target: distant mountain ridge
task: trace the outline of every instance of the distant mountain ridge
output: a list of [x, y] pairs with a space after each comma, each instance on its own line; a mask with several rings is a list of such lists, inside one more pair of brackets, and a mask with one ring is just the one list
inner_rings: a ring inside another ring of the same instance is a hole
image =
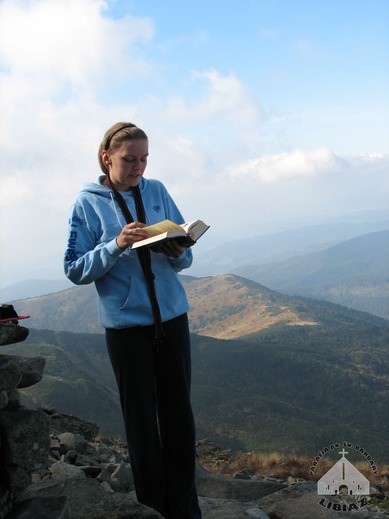
[[[222, 338], [232, 338], [252, 333], [271, 326], [284, 323], [295, 324], [314, 324], [299, 316], [288, 302], [290, 298], [272, 291], [252, 281], [232, 275], [224, 275], [206, 278], [194, 278], [182, 275], [181, 279], [186, 290], [190, 304], [190, 324], [192, 332]], [[57, 331], [70, 331], [82, 333], [102, 333], [103, 330], [97, 319], [97, 295], [94, 285], [72, 287], [63, 291], [17, 302], [18, 311], [30, 315], [29, 326], [36, 329], [49, 329]]]
[[33, 279], [22, 281], [0, 289], [0, 303], [6, 303], [22, 299], [30, 298], [57, 292], [64, 290], [73, 284], [63, 276], [63, 279], [52, 280], [40, 279]]
[[[326, 238], [322, 237], [323, 243], [316, 243], [318, 227], [313, 227], [311, 239], [316, 251], [292, 256], [293, 245], [300, 231], [295, 231], [294, 235], [288, 237], [285, 233], [260, 238], [257, 244], [256, 238], [252, 238], [250, 247], [246, 241], [235, 241], [223, 246], [227, 249], [220, 249], [220, 261], [224, 261], [225, 273], [232, 273], [254, 281], [273, 290], [290, 295], [294, 294], [325, 300], [377, 315], [384, 318], [389, 318], [389, 230], [384, 230], [355, 237], [323, 249]], [[0, 290], [0, 303], [16, 302], [32, 315], [32, 327], [46, 328], [45, 315], [49, 320], [49, 327], [58, 330], [86, 331], [100, 333], [101, 331], [96, 319], [96, 295], [93, 287], [75, 287], [66, 278], [52, 282], [34, 280], [17, 284]], [[287, 251], [288, 260], [270, 262], [262, 256], [275, 251], [276, 246]], [[83, 314], [88, 317], [85, 329], [80, 321], [86, 321], [80, 316], [72, 316], [72, 304], [68, 299], [71, 295], [75, 300], [75, 307], [83, 300]], [[195, 264], [211, 259], [216, 249], [209, 250], [206, 255], [195, 257]], [[42, 297], [48, 297], [54, 306], [46, 308]], [[64, 291], [57, 301], [52, 295], [59, 291]], [[310, 229], [303, 229], [303, 233], [306, 240]], [[68, 286], [76, 291], [67, 294], [65, 290]], [[61, 313], [56, 313], [56, 305], [62, 305]], [[72, 328], [66, 321], [73, 317]], [[189, 280], [190, 269], [183, 278]], [[234, 250], [233, 255], [228, 258], [228, 251]], [[235, 264], [233, 259], [237, 253], [239, 257]], [[246, 259], [252, 255], [252, 263]], [[24, 293], [29, 297], [20, 297]]]
[[[286, 285], [295, 279], [302, 287], [319, 286], [321, 292], [315, 299], [292, 295], [298, 292], [291, 286], [289, 295], [278, 292], [265, 279], [263, 270], [258, 282], [238, 272], [200, 278], [181, 276], [191, 304], [190, 319], [192, 338], [193, 387], [192, 396], [199, 438], [207, 438], [243, 451], [298, 453], [314, 457], [323, 446], [346, 440], [365, 447], [378, 462], [389, 462], [389, 360], [388, 355], [389, 323], [380, 317], [337, 304], [323, 301], [326, 291], [344, 290], [344, 294], [358, 292], [355, 300], [373, 302], [369, 295], [386, 297], [387, 263], [381, 261], [386, 254], [376, 236], [359, 236], [330, 247], [331, 230], [320, 235], [313, 227], [311, 238], [299, 240], [297, 230], [288, 243], [281, 243], [287, 235], [281, 233], [269, 240], [267, 249], [260, 250], [267, 242], [255, 243], [256, 253], [246, 241], [232, 242], [225, 249], [216, 248], [203, 260], [210, 265], [217, 258], [225, 264], [215, 263], [215, 268], [223, 268], [229, 258], [221, 255], [234, 250], [231, 266], [236, 267], [253, 258], [254, 264], [243, 267], [258, 269], [273, 257], [295, 260], [292, 270], [287, 260], [269, 265], [268, 275], [282, 276]], [[42, 355], [48, 360], [44, 377], [40, 384], [24, 391], [24, 397], [30, 404], [50, 406], [98, 422], [102, 434], [124, 435], [116, 387], [107, 353], [102, 329], [97, 320], [97, 299], [94, 285], [87, 285], [17, 301], [15, 306], [19, 312], [31, 314], [31, 319], [22, 323], [31, 329], [26, 342], [1, 349], [6, 353], [32, 356]], [[304, 244], [311, 243], [315, 253], [305, 254]], [[318, 244], [318, 235], [324, 239]]]
[[[231, 274], [202, 278], [180, 276], [187, 293], [190, 305], [190, 324], [191, 332], [214, 337], [231, 339], [244, 336], [280, 324], [286, 324], [290, 326], [315, 325], [310, 316], [301, 313], [302, 298], [288, 296], [272, 290], [250, 279]], [[69, 331], [83, 333], [104, 333], [97, 319], [97, 295], [94, 285], [78, 286], [56, 293], [19, 301], [15, 304], [19, 312], [30, 315], [29, 327], [37, 329], [49, 329], [57, 331]]]
[[351, 215], [347, 221], [339, 222], [330, 222], [323, 224], [270, 233], [263, 232], [261, 224], [257, 224], [262, 231], [255, 233], [256, 226], [252, 225], [253, 230], [250, 237], [244, 237], [232, 240], [214, 247], [208, 246], [203, 249], [207, 244], [206, 240], [196, 246], [200, 252], [196, 257], [195, 263], [191, 270], [190, 274], [196, 276], [206, 276], [232, 272], [236, 268], [248, 265], [260, 265], [282, 261], [290, 258], [323, 250], [342, 242], [365, 234], [383, 231], [389, 229], [389, 219], [386, 212], [377, 220], [360, 220], [356, 215], [354, 220]]
[[[383, 319], [326, 302], [279, 295], [252, 282], [236, 276], [228, 275], [200, 281], [199, 304], [205, 306], [205, 315], [211, 311], [214, 297], [236, 294], [235, 301], [243, 294], [245, 298], [271, 298], [273, 314], [286, 306], [295, 314], [300, 324], [286, 320], [263, 326], [260, 320], [269, 318], [257, 311], [258, 326], [239, 329], [243, 336], [230, 339], [192, 334], [193, 402], [199, 438], [205, 437], [243, 451], [251, 450], [269, 452], [276, 451], [314, 456], [325, 445], [344, 440], [363, 446], [381, 462], [386, 461], [389, 450], [389, 408], [388, 404], [389, 364], [387, 349], [389, 342], [389, 323]], [[23, 391], [26, 398], [37, 405], [51, 406], [96, 422], [100, 425], [102, 434], [123, 434], [116, 387], [102, 334], [80, 334], [31, 329], [29, 338], [23, 343], [4, 347], [3, 351], [18, 355], [43, 355], [47, 360], [45, 375], [40, 383]], [[225, 315], [226, 330], [237, 324], [229, 322], [228, 302], [227, 298], [223, 303], [223, 310], [216, 321]], [[212, 319], [203, 324], [209, 335], [215, 323]], [[206, 292], [210, 294], [210, 303], [206, 305]], [[214, 332], [219, 335], [220, 329], [215, 325]], [[248, 299], [245, 309], [253, 303]], [[197, 282], [193, 279], [188, 279], [189, 284]]]
[[318, 252], [294, 257], [283, 261], [264, 265], [249, 265], [237, 267], [232, 272], [265, 285], [274, 290], [287, 294], [295, 294], [325, 300], [375, 314], [384, 318], [389, 318], [389, 229], [356, 237]]
[[191, 305], [190, 316], [191, 330], [196, 333], [222, 339], [232, 339], [252, 334], [277, 325], [300, 326], [313, 326], [319, 324], [308, 313], [303, 311], [301, 302], [297, 303], [289, 297], [284, 296], [256, 283], [241, 277], [230, 275], [222, 275], [208, 278], [182, 278]]
[[[389, 229], [389, 210], [377, 210], [334, 216], [328, 216], [313, 220], [307, 227], [306, 220], [297, 219], [277, 222], [251, 221], [242, 223], [241, 232], [235, 233], [232, 240], [226, 228], [226, 236], [218, 235], [212, 228], [194, 248], [195, 260], [186, 274], [192, 276], [201, 277], [228, 273], [237, 267], [252, 264], [261, 265], [325, 249], [340, 242], [368, 233]], [[28, 275], [25, 271], [19, 273], [19, 282], [7, 285], [7, 280], [3, 274], [0, 278], [0, 302], [8, 302], [42, 295], [65, 289], [70, 283], [63, 277], [63, 284], [58, 288], [54, 288], [46, 278], [53, 270], [58, 273], [54, 277], [60, 277], [62, 272], [62, 255], [53, 255], [47, 254]], [[37, 287], [39, 280], [33, 279], [37, 274], [44, 281]], [[54, 279], [52, 283], [58, 286], [58, 280]], [[30, 290], [34, 283], [37, 290]]]

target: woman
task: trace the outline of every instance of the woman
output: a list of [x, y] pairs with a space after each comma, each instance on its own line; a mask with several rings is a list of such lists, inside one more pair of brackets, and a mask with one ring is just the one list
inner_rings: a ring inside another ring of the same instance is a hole
[[191, 361], [187, 313], [188, 305], [186, 295], [177, 273], [192, 264], [192, 251], [173, 242], [165, 243], [157, 252], [149, 252], [147, 248], [131, 249], [131, 245], [147, 236], [144, 226], [166, 219], [184, 223], [183, 217], [161, 181], [143, 178], [148, 156], [148, 139], [144, 131], [130, 123], [117, 123], [107, 131], [99, 148], [98, 158], [103, 174], [96, 183], [88, 183], [82, 189], [73, 206], [69, 222], [69, 235], [65, 261], [65, 274], [75, 284], [95, 283], [99, 297], [99, 318], [106, 331], [107, 347], [118, 385], [137, 497], [140, 502], [157, 510], [168, 519], [201, 518], [195, 484], [195, 430], [190, 398]]

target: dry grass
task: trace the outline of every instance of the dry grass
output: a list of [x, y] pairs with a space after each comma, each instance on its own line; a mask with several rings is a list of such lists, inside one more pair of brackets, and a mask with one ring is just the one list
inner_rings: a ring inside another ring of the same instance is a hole
[[[314, 470], [314, 474], [311, 473], [312, 461], [306, 457], [294, 455], [284, 455], [277, 453], [262, 454], [250, 453], [242, 453], [230, 457], [227, 461], [224, 457], [222, 464], [208, 459], [198, 460], [210, 471], [230, 476], [237, 472], [245, 470], [254, 475], [270, 476], [279, 479], [285, 479], [290, 476], [307, 480], [319, 480], [334, 464], [334, 460], [322, 458]], [[378, 484], [385, 490], [389, 490], [389, 484], [384, 482], [388, 480], [389, 476], [389, 465], [383, 465], [377, 466], [378, 475], [373, 474], [371, 467], [367, 462], [357, 462], [353, 465], [372, 482]]]

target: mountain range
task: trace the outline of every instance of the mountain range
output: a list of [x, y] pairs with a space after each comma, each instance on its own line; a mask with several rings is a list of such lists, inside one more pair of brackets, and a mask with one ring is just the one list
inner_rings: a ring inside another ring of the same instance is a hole
[[[329, 222], [325, 224], [268, 234], [260, 234], [247, 238], [228, 240], [212, 236], [212, 232], [198, 243], [194, 249], [195, 258], [193, 266], [184, 274], [199, 277], [232, 273], [245, 277], [282, 293], [301, 295], [325, 300], [374, 314], [384, 318], [389, 318], [389, 221], [386, 211], [375, 214], [350, 216], [346, 221]], [[0, 302], [6, 303], [29, 299], [57, 292], [73, 286], [63, 275], [62, 279], [30, 279], [0, 288]], [[98, 331], [98, 325], [89, 329], [76, 328], [79, 331]], [[258, 232], [263, 229], [259, 224], [253, 227]], [[38, 315], [34, 311], [34, 319]]]
[[[192, 336], [193, 384], [192, 396], [199, 438], [207, 437], [230, 447], [242, 450], [294, 452], [313, 456], [325, 446], [344, 440], [361, 445], [381, 462], [388, 461], [389, 415], [389, 361], [387, 353], [389, 341], [389, 323], [384, 319], [327, 302], [281, 294], [235, 274], [203, 278], [183, 277], [191, 306], [190, 317]], [[54, 407], [97, 422], [103, 434], [122, 435], [122, 429], [116, 386], [101, 333], [74, 333], [76, 325], [85, 331], [93, 328], [92, 313], [96, 310], [92, 287], [77, 287], [29, 301], [31, 311], [37, 319], [26, 342], [4, 348], [5, 352], [23, 355], [43, 355], [47, 360], [45, 375], [40, 383], [22, 392], [29, 403]], [[49, 327], [61, 325], [62, 314], [62, 325], [73, 332], [36, 329], [36, 323], [48, 320]], [[22, 305], [21, 300], [16, 307], [20, 312]]]
[[[215, 337], [230, 338], [240, 336], [239, 326], [247, 327], [247, 322], [258, 323], [257, 314], [261, 315], [261, 327], [275, 324], [280, 321], [299, 319], [289, 310], [270, 310], [272, 303], [272, 290], [289, 295], [296, 295], [325, 300], [370, 313], [385, 318], [389, 318], [389, 231], [381, 231], [356, 237], [320, 251], [269, 264], [241, 266], [233, 269], [233, 273], [262, 285], [261, 299], [252, 298], [250, 307], [246, 305], [248, 296], [232, 291], [230, 296], [226, 291], [221, 298], [215, 285], [213, 294], [208, 293], [207, 286], [211, 279], [225, 279], [219, 276], [201, 278], [180, 276], [191, 301], [191, 324], [193, 333], [210, 334]], [[14, 302], [19, 312], [31, 315], [29, 324], [31, 328], [96, 333], [103, 332], [97, 320], [97, 298], [94, 285], [76, 287]], [[247, 313], [247, 308], [251, 308], [255, 317], [251, 318]], [[218, 327], [222, 331], [220, 336], [214, 329]], [[229, 313], [228, 326], [224, 316]], [[266, 319], [262, 313], [265, 309]]]
[[356, 237], [389, 229], [389, 215], [387, 211], [376, 213], [354, 214], [342, 219], [329, 219], [325, 222], [309, 226], [292, 228], [292, 222], [284, 224], [286, 228], [277, 232], [272, 231], [271, 225], [268, 228], [259, 222], [242, 223], [242, 228], [240, 236], [235, 233], [233, 239], [229, 238], [219, 241], [212, 236], [212, 228], [206, 236], [200, 240], [196, 246], [195, 261], [190, 270], [190, 275], [198, 276], [217, 275], [231, 272], [236, 268], [248, 265], [262, 265], [286, 260], [295, 257], [299, 257], [326, 249]]
[[277, 291], [288, 294], [296, 294], [329, 301], [360, 310], [369, 312], [385, 318], [389, 318], [389, 229], [356, 237], [323, 250], [290, 258], [285, 260], [262, 265], [254, 264], [237, 267], [232, 272], [258, 282]]
[[[254, 222], [245, 228], [246, 236], [236, 240], [214, 239], [211, 232], [195, 246], [195, 264], [188, 272], [200, 277], [181, 275], [190, 303], [190, 326], [192, 341], [193, 385], [192, 396], [199, 438], [209, 438], [223, 445], [239, 450], [274, 451], [315, 456], [320, 449], [339, 441], [348, 441], [362, 446], [379, 462], [388, 462], [389, 414], [389, 321], [389, 222], [386, 213], [369, 220], [365, 214], [343, 222], [335, 222], [270, 234]], [[43, 355], [47, 362], [44, 377], [40, 383], [23, 391], [23, 400], [31, 406], [53, 407], [98, 423], [103, 434], [124, 436], [116, 385], [106, 350], [103, 331], [97, 320], [97, 299], [94, 285], [73, 287], [64, 279], [53, 282], [39, 281], [23, 282], [0, 290], [0, 303], [13, 302], [18, 312], [30, 314], [30, 319], [21, 323], [29, 327], [31, 333], [25, 342], [6, 347], [0, 352], [23, 355]]]

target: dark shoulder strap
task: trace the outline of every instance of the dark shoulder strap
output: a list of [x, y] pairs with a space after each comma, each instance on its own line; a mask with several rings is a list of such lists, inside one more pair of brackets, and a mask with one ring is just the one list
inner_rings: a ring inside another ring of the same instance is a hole
[[[150, 251], [148, 247], [140, 247], [137, 250], [139, 260], [147, 283], [148, 291], [153, 313], [155, 328], [155, 343], [157, 350], [163, 339], [163, 330], [160, 310], [156, 293], [154, 279], [155, 281], [155, 276], [152, 271]], [[134, 196], [138, 219], [141, 223], [146, 223], [145, 211], [140, 191], [138, 186], [133, 188]], [[128, 207], [122, 195], [116, 189], [112, 188], [118, 203], [125, 218], [127, 223], [133, 222], [134, 220]]]

